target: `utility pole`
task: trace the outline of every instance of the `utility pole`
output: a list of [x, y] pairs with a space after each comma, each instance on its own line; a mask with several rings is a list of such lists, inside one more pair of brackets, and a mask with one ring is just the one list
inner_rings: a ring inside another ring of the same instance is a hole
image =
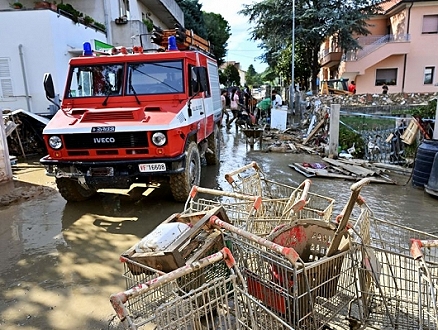
[[291, 111], [294, 112], [295, 94], [295, 82], [294, 84], [295, 76], [294, 70], [295, 50], [295, 0], [293, 0], [292, 11], [292, 50], [291, 71], [291, 88], [290, 93]]

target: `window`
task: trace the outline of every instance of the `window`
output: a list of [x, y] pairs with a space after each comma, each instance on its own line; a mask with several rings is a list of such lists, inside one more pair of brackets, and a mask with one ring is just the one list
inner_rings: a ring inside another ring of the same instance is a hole
[[183, 62], [179, 60], [177, 61], [155, 62], [134, 63], [130, 63], [128, 67], [127, 88], [126, 95], [144, 94], [160, 94], [183, 93], [184, 89]]
[[434, 67], [426, 67], [424, 73], [424, 84], [433, 84], [434, 71]]
[[384, 84], [384, 83], [388, 85], [396, 85], [397, 83], [397, 68], [393, 68], [395, 69], [377, 69], [376, 72], [376, 79], [375, 84], [376, 86], [380, 86]]
[[12, 80], [12, 76], [11, 78], [9, 59], [7, 58], [0, 58], [0, 98], [1, 98], [13, 97]]
[[423, 16], [423, 22], [422, 33], [425, 34], [434, 34], [438, 33], [438, 15], [427, 15]]
[[123, 73], [123, 64], [110, 64], [108, 65], [84, 66], [76, 67], [72, 67], [71, 73], [65, 98], [74, 98], [81, 97], [98, 96], [121, 95], [122, 91]]

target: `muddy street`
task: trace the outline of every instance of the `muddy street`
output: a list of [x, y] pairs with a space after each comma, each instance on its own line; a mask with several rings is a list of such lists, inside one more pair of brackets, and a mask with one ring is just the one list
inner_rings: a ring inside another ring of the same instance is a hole
[[[109, 302], [109, 296], [125, 288], [119, 256], [170, 215], [183, 209], [185, 203], [176, 203], [171, 199], [169, 188], [165, 186], [152, 187], [142, 194], [130, 194], [109, 191], [101, 193], [95, 199], [79, 203], [67, 203], [58, 193], [52, 179], [45, 176], [43, 171], [37, 163], [16, 170], [17, 181], [3, 186], [0, 194], [15, 194], [19, 196], [13, 204], [0, 206], [1, 229], [0, 233], [0, 328], [8, 330], [17, 329], [111, 329], [114, 312]], [[293, 162], [320, 162], [319, 157], [302, 154], [280, 153], [264, 153], [249, 148], [243, 136], [233, 128], [228, 132], [223, 128], [220, 166], [203, 168], [202, 187], [232, 190], [224, 177], [226, 173], [254, 161], [258, 163], [270, 179], [296, 186], [306, 178], [287, 165]], [[438, 200], [420, 190], [412, 188], [407, 177], [398, 177], [400, 185], [370, 184], [363, 189], [362, 194], [378, 216], [395, 223], [403, 224], [429, 232], [438, 232], [436, 213]], [[314, 178], [310, 192], [335, 198], [335, 214], [339, 213], [349, 196], [350, 181]]]

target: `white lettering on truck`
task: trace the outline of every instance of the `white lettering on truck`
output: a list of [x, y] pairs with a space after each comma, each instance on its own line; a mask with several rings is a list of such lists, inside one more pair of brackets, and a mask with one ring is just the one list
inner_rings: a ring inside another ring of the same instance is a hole
[[94, 143], [115, 143], [115, 138], [111, 137], [107, 138], [95, 138], [93, 139]]

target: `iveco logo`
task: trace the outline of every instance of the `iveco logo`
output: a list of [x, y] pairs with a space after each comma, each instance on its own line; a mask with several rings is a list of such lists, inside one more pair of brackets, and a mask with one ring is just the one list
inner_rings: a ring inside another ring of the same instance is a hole
[[109, 138], [94, 138], [94, 143], [115, 143], [115, 138], [111, 137], [107, 137]]

